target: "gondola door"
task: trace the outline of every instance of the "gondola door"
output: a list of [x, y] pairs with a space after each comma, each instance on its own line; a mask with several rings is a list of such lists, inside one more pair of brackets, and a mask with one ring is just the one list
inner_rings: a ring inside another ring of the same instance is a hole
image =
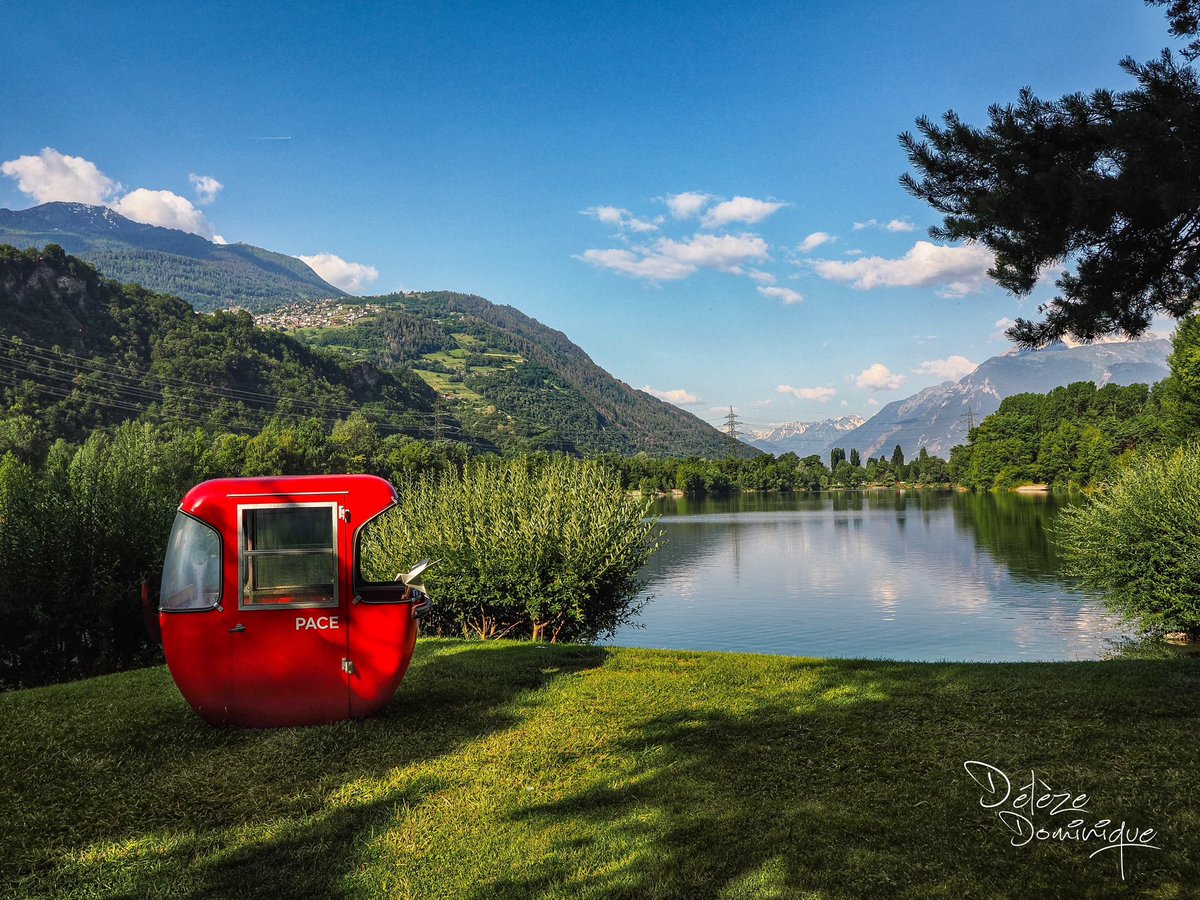
[[236, 724], [264, 727], [346, 719], [349, 711], [348, 604], [345, 575], [349, 565], [342, 507], [336, 502], [276, 502], [239, 505], [237, 509], [238, 543], [237, 621], [227, 632], [231, 652], [226, 658], [238, 668], [234, 674], [238, 687]]

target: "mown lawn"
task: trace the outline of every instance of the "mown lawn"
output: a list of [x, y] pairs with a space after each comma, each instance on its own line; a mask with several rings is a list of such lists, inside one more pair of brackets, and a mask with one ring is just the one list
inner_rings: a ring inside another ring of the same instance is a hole
[[[0, 893], [13, 896], [732, 897], [1197, 896], [1200, 891], [1200, 701], [1200, 663], [1189, 660], [1131, 660], [1073, 664], [913, 664], [424, 640], [411, 673], [384, 715], [371, 720], [305, 729], [254, 731], [210, 728], [189, 709], [162, 668], [0, 696]], [[1158, 850], [1127, 849], [1123, 882], [1116, 850], [1089, 857], [1101, 845], [1038, 841], [1018, 848], [963, 767], [966, 760], [985, 761], [1018, 778], [1033, 769], [1055, 790], [1089, 794], [1084, 817], [1156, 828]]]

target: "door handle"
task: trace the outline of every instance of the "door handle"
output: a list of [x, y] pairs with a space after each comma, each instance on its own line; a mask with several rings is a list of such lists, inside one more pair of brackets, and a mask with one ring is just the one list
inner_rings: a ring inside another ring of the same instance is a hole
[[229, 630], [229, 633], [239, 633], [243, 632], [247, 629], [244, 624], [239, 623]]

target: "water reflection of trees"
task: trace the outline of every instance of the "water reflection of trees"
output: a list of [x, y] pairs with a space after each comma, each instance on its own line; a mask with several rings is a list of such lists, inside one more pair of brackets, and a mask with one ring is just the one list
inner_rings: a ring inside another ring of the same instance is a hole
[[959, 493], [952, 497], [955, 528], [971, 534], [978, 546], [1007, 568], [1014, 577], [1026, 581], [1042, 582], [1060, 577], [1061, 562], [1053, 541], [1054, 524], [1061, 509], [1079, 500], [1049, 494], [982, 493]]

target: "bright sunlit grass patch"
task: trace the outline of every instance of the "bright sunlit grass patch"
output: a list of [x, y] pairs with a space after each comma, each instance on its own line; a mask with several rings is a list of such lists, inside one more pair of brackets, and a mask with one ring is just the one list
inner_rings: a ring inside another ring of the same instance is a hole
[[[0, 696], [0, 896], [67, 896], [684, 897], [897, 896], [1184, 895], [1200, 882], [1200, 817], [1192, 800], [1198, 756], [1200, 665], [1186, 660], [1120, 660], [1097, 663], [982, 665], [846, 661], [568, 646], [427, 640], [393, 703], [375, 719], [312, 728], [257, 731], [210, 728], [185, 705], [162, 668]], [[1125, 882], [1112, 853], [1087, 858], [1098, 846], [1039, 840], [1018, 848], [962, 765], [984, 760], [1018, 779], [1033, 769], [1054, 788], [1090, 794], [1089, 814], [1159, 829], [1161, 850], [1127, 850]]]

